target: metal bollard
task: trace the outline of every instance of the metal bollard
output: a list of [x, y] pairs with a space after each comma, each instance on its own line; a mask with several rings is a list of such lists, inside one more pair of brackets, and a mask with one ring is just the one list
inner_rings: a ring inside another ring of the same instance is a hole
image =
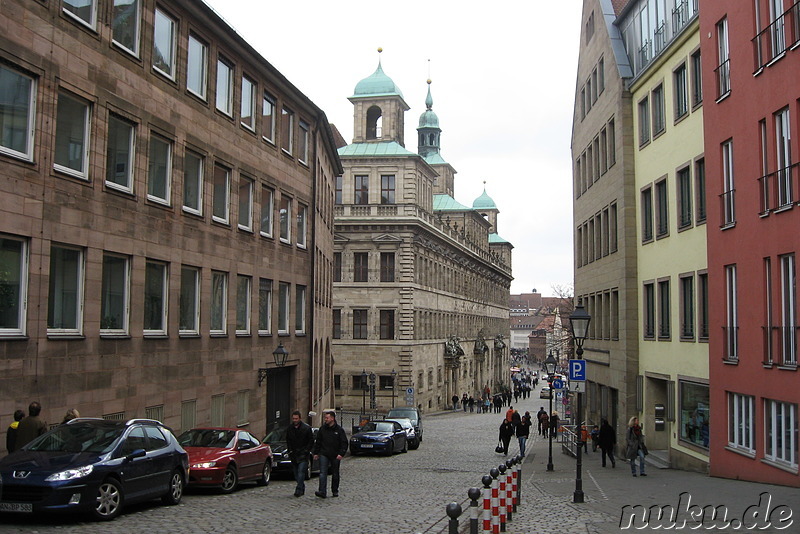
[[516, 466], [517, 476], [517, 488], [516, 503], [521, 506], [522, 472], [522, 468], [523, 458], [520, 456], [518, 456], [519, 461]]
[[500, 473], [497, 468], [492, 468], [489, 473], [493, 479], [492, 484], [492, 534], [499, 534], [500, 530], [499, 515], [499, 477]]
[[472, 486], [467, 492], [470, 499], [470, 534], [478, 534], [478, 504], [479, 506], [478, 500], [481, 496], [481, 489]]
[[498, 466], [498, 471], [500, 472], [499, 481], [499, 514], [500, 532], [506, 532], [507, 509], [506, 500], [507, 491], [506, 487], [507, 481], [507, 477], [505, 473], [507, 469], [503, 463]]
[[459, 527], [458, 520], [462, 512], [462, 509], [459, 503], [452, 502], [446, 506], [446, 514], [450, 517], [448, 534], [458, 534]]
[[513, 518], [513, 473], [512, 462], [510, 459], [506, 461], [506, 469], [507, 467], [506, 475], [507, 479], [506, 484], [506, 521], [511, 522]]
[[483, 532], [486, 534], [491, 534], [491, 520], [492, 516], [491, 511], [492, 491], [491, 487], [493, 479], [490, 475], [484, 475], [481, 480], [484, 487], [483, 492]]

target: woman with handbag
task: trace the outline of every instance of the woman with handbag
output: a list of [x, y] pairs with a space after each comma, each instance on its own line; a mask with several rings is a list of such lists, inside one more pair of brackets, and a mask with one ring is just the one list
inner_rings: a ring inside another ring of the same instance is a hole
[[508, 450], [511, 438], [514, 434], [514, 427], [512, 423], [508, 419], [504, 419], [499, 429], [499, 439], [500, 443], [496, 449], [497, 452], [499, 452], [500, 444], [502, 444], [502, 454], [508, 455]]
[[639, 472], [640, 476], [647, 476], [645, 472], [645, 456], [648, 452], [644, 442], [644, 436], [637, 417], [633, 417], [629, 420], [626, 441], [626, 459], [630, 460], [632, 476], [636, 477], [636, 459], [639, 458]]

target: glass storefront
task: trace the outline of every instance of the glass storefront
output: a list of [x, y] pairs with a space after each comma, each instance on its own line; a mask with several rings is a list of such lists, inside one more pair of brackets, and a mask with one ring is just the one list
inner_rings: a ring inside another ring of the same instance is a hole
[[679, 408], [680, 414], [680, 439], [704, 448], [709, 448], [709, 385], [680, 381], [680, 404]]

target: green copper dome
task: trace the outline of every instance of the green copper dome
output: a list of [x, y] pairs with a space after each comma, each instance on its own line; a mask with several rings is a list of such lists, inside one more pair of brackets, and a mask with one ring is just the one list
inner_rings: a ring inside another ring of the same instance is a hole
[[432, 111], [433, 102], [430, 88], [431, 80], [428, 80], [428, 92], [425, 103], [427, 110], [421, 114], [419, 121], [419, 128], [439, 128], [439, 119], [435, 112]]
[[379, 60], [379, 65], [373, 74], [361, 80], [355, 87], [353, 97], [382, 96], [396, 95], [403, 98], [402, 93], [392, 79], [385, 74]]
[[473, 208], [476, 209], [497, 209], [497, 208], [492, 198], [488, 196], [484, 187], [483, 194], [476, 199], [473, 203]]

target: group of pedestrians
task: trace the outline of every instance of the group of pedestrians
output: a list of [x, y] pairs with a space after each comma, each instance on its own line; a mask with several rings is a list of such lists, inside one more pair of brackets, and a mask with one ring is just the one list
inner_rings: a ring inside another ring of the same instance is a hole
[[14, 420], [7, 429], [6, 442], [6, 447], [9, 454], [19, 449], [37, 437], [45, 433], [48, 429], [47, 424], [40, 416], [41, 406], [39, 402], [35, 401], [30, 403], [27, 417], [21, 409], [16, 410], [13, 416]]
[[537, 426], [539, 435], [546, 438], [550, 435], [556, 439], [559, 426], [559, 416], [557, 411], [554, 411], [550, 414], [548, 414], [544, 407], [540, 407], [540, 409], [537, 413]]
[[323, 412], [323, 424], [318, 430], [315, 438], [311, 427], [302, 421], [302, 414], [298, 411], [294, 411], [292, 415], [292, 421], [287, 431], [287, 452], [292, 463], [296, 485], [294, 496], [299, 497], [305, 493], [305, 477], [308, 470], [309, 457], [312, 456], [314, 461], [319, 461], [320, 468], [319, 485], [315, 495], [321, 498], [327, 498], [327, 477], [331, 474], [331, 491], [332, 497], [338, 497], [340, 481], [340, 467], [341, 461], [348, 449], [348, 440], [344, 429], [337, 423], [335, 412], [331, 410]]
[[522, 392], [515, 390], [514, 392], [508, 391], [492, 394], [487, 386], [481, 394], [471, 395], [465, 392], [461, 397], [455, 394], [451, 398], [453, 412], [461, 410], [466, 413], [501, 413], [504, 406], [511, 405], [512, 398], [518, 398]]
[[525, 457], [526, 446], [530, 433], [530, 428], [532, 425], [532, 419], [530, 414], [527, 410], [522, 417], [517, 410], [510, 406], [499, 428], [499, 438], [498, 453], [502, 447], [502, 454], [507, 455], [510, 443], [512, 437], [516, 436], [518, 439], [520, 452], [521, 456]]

